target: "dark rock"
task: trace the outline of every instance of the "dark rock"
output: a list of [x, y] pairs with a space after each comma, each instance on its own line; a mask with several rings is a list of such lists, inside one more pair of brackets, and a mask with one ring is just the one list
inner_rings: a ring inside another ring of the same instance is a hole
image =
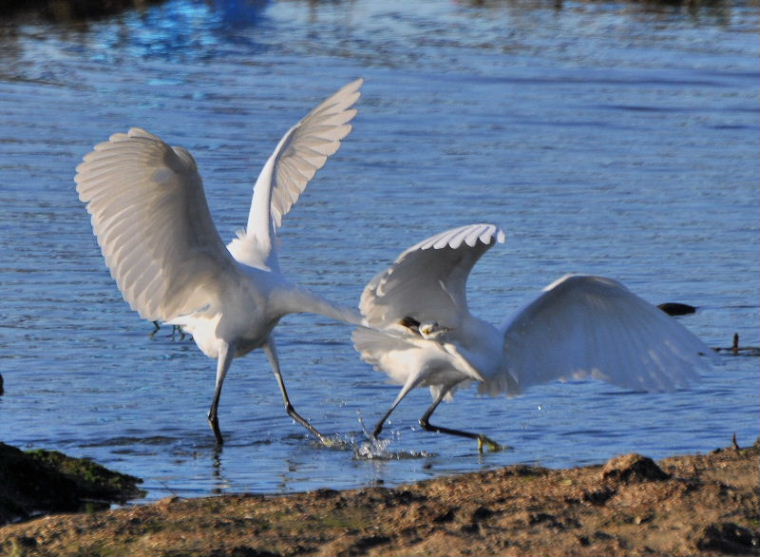
[[658, 305], [659, 310], [660, 309], [669, 315], [674, 316], [686, 315], [696, 313], [697, 307], [682, 303], [663, 303]]
[[753, 532], [747, 528], [741, 527], [733, 523], [720, 523], [710, 525], [704, 528], [696, 543], [699, 550], [715, 551], [725, 554], [748, 555], [760, 555], [760, 532]]
[[615, 495], [615, 490], [607, 488], [604, 489], [591, 491], [585, 491], [583, 494], [582, 500], [591, 504], [600, 506], [604, 504]]
[[488, 519], [495, 514], [489, 507], [480, 506], [473, 512], [472, 517], [472, 521], [476, 522]]
[[326, 488], [323, 488], [313, 491], [315, 498], [320, 499], [327, 499], [336, 497], [340, 494], [337, 490]]
[[438, 524], [451, 522], [455, 519], [457, 507], [447, 509], [445, 513], [442, 512], [433, 518], [433, 522]]
[[666, 473], [650, 458], [635, 453], [617, 457], [608, 461], [603, 468], [602, 473], [602, 478], [606, 480], [612, 480], [626, 482], [657, 481], [670, 478], [670, 476]]

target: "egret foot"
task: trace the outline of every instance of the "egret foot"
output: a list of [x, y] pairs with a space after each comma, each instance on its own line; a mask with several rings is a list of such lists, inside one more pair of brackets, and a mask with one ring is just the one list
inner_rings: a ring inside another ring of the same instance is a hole
[[491, 452], [496, 452], [510, 449], [510, 447], [506, 445], [501, 445], [492, 440], [484, 435], [480, 435], [477, 437], [478, 445], [478, 452], [483, 454], [485, 445]]
[[328, 437], [329, 436], [319, 435], [319, 441], [324, 448], [337, 449], [345, 449], [351, 447], [351, 443], [344, 439], [338, 436]]

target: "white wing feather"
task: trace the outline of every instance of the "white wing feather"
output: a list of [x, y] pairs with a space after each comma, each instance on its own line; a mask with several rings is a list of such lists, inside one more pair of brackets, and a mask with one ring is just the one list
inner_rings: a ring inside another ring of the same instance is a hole
[[411, 317], [421, 322], [434, 322], [454, 328], [468, 311], [465, 292], [468, 275], [479, 258], [495, 243], [504, 241], [505, 233], [501, 228], [490, 224], [474, 224], [450, 230], [431, 237], [408, 249], [400, 255], [390, 268], [377, 275], [363, 291], [360, 302], [360, 309], [367, 325], [374, 328], [382, 329], [393, 325], [405, 317]]
[[237, 261], [256, 268], [275, 269], [279, 267], [274, 239], [277, 230], [281, 225], [283, 216], [291, 209], [316, 173], [326, 162], [327, 158], [339, 149], [341, 142], [353, 128], [348, 124], [358, 112], [350, 108], [360, 97], [359, 89], [363, 83], [363, 79], [358, 79], [342, 88], [315, 108], [309, 114], [288, 130], [280, 140], [259, 174], [253, 189], [253, 196], [246, 227], [228, 245], [229, 250]]
[[138, 128], [131, 128], [127, 134], [115, 134], [106, 142], [97, 145], [77, 168], [76, 183], [80, 199], [87, 204], [94, 231], [107, 264], [125, 299], [144, 319], [167, 321], [177, 316], [215, 305], [230, 280], [235, 280], [239, 271], [236, 264], [225, 247], [212, 221], [195, 161], [186, 149], [169, 146], [156, 136]]
[[414, 366], [413, 355], [419, 351], [419, 344], [412, 338], [406, 338], [392, 331], [382, 331], [359, 326], [352, 334], [352, 338], [355, 348], [360, 355], [362, 360], [373, 366], [376, 370], [385, 372], [397, 383], [401, 384], [405, 383], [410, 375], [418, 373], [419, 369]]
[[[316, 172], [323, 167], [328, 157], [340, 149], [341, 141], [351, 132], [352, 126], [348, 123], [357, 115], [357, 110], [350, 108], [358, 101], [364, 80], [360, 78], [346, 85], [315, 108], [306, 116], [286, 132], [269, 158], [261, 172], [254, 187], [255, 194], [246, 228], [259, 236], [270, 233], [268, 210], [275, 229], [281, 226], [283, 218], [297, 201]], [[257, 205], [257, 197], [263, 200]]]
[[365, 81], [360, 78], [345, 86], [314, 109], [294, 127], [277, 158], [272, 199], [272, 215], [277, 227], [281, 227], [282, 217], [289, 212], [318, 170], [322, 168], [329, 157], [340, 149], [341, 141], [351, 132], [352, 126], [348, 123], [357, 115], [357, 110], [351, 108], [361, 96], [359, 90]]
[[[634, 294], [619, 282], [604, 277], [567, 275], [545, 288], [544, 292], [506, 324], [504, 331], [504, 354], [507, 371], [517, 382], [518, 391], [535, 384], [590, 375], [619, 386], [635, 390], [664, 391], [685, 387], [700, 377], [696, 370], [708, 366], [709, 348], [674, 319]], [[484, 384], [481, 390], [488, 392], [498, 389], [496, 380], [493, 385]]]

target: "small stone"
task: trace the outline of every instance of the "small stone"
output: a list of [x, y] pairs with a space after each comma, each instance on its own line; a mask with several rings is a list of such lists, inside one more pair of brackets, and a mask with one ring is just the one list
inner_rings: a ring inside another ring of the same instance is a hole
[[326, 488], [321, 488], [313, 491], [313, 494], [316, 499], [326, 499], [333, 498], [339, 495], [339, 493], [337, 490]]

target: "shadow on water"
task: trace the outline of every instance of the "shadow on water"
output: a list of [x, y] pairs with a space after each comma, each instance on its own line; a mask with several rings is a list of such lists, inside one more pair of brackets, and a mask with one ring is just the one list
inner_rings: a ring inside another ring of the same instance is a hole
[[[132, 11], [143, 14], [153, 7], [172, 3], [171, 0], [9, 0], [0, 7], [0, 15], [22, 23], [41, 21], [64, 24], [80, 24], [88, 21], [103, 19]], [[254, 24], [258, 21], [262, 10], [269, 4], [269, 0], [205, 0], [198, 3], [217, 15], [228, 26], [232, 28]]]
[[[687, 15], [697, 18], [705, 16], [718, 22], [730, 20], [732, 9], [743, 4], [726, 0], [625, 0], [618, 2], [600, 2], [593, 0], [570, 1], [564, 0], [465, 0], [454, 2], [472, 10], [474, 14], [494, 12], [504, 9], [526, 11], [551, 8], [557, 11], [578, 9], [583, 6], [605, 6], [616, 5], [623, 6], [625, 11], [633, 14], [642, 13], [669, 15]], [[103, 19], [130, 11], [145, 12], [155, 6], [176, 3], [171, 0], [7, 0], [0, 9], [0, 15], [19, 22], [42, 21], [66, 24], [79, 24], [92, 20]], [[256, 24], [265, 8], [270, 4], [270, 0], [204, 0], [196, 3], [198, 8], [207, 8], [210, 13], [215, 13], [227, 27], [234, 28]], [[321, 6], [333, 10], [336, 4], [350, 11], [354, 4], [354, 0], [325, 1], [315, 0], [295, 0], [309, 5], [311, 22], [317, 21]], [[760, 0], [747, 0], [746, 5], [758, 7]]]
[[2, 8], [2, 15], [13, 17], [20, 21], [41, 20], [63, 23], [79, 22], [94, 19], [109, 17], [131, 9], [143, 10], [152, 5], [162, 4], [167, 0], [30, 0], [9, 0]]
[[[447, 25], [431, 38], [415, 31], [429, 26], [441, 7], [453, 9], [468, 20], [483, 22], [503, 20], [505, 25], [514, 25], [515, 21], [550, 11], [567, 18], [580, 13], [593, 18], [613, 15], [679, 26], [685, 19], [695, 26], [725, 26], [737, 19], [742, 11], [760, 6], [760, 0], [643, 0], [584, 0], [569, 2], [565, 0], [453, 0], [439, 5], [422, 2], [414, 13], [405, 16], [412, 25], [399, 44], [380, 42], [379, 53], [376, 42], [370, 38], [376, 31], [375, 23], [397, 18], [393, 4], [384, 8], [382, 3], [364, 5], [356, 0], [293, 0], [286, 4], [308, 6], [306, 34], [277, 47], [272, 44], [265, 14], [275, 4], [268, 0], [9, 0], [0, 6], [0, 59], [15, 61], [21, 66], [29, 48], [26, 43], [36, 43], [39, 36], [62, 38], [86, 52], [93, 40], [102, 47], [90, 59], [119, 65], [123, 55], [169, 61], [188, 58], [211, 59], [220, 51], [239, 48], [255, 56], [271, 49], [304, 55], [328, 55], [349, 56], [364, 60], [364, 66], [396, 64], [404, 58], [413, 63], [429, 57], [429, 49], [443, 46], [464, 47], [508, 53], [520, 51], [520, 41], [490, 25], [488, 38], [480, 33], [448, 36], [450, 30]], [[25, 71], [8, 66], [2, 73], [11, 81]], [[328, 46], [337, 40], [341, 46], [337, 52]], [[384, 49], [392, 50], [392, 56], [385, 56]], [[42, 75], [39, 82], [51, 81]]]
[[[603, 2], [594, 0], [468, 0], [460, 3], [472, 8], [488, 10], [498, 10], [507, 7], [527, 10], [552, 8], [558, 11], [577, 9], [581, 6], [601, 6], [616, 4], [623, 6], [628, 13], [651, 13], [687, 15], [710, 15], [714, 17], [727, 16], [731, 13], [732, 8], [740, 3], [720, 0], [625, 0], [618, 2]], [[755, 6], [759, 4], [756, 0], [749, 0], [748, 5]]]
[[[170, 61], [189, 57], [202, 59], [213, 56], [217, 49], [233, 44], [251, 53], [261, 53], [265, 48], [250, 31], [259, 25], [270, 0], [203, 0], [198, 2], [182, 0], [33, 0], [29, 1], [11, 0], [10, 4], [0, 5], [0, 58], [18, 62], [23, 66], [24, 57], [30, 55], [40, 36], [67, 41], [72, 52], [90, 50], [93, 42], [99, 45], [98, 53], [90, 53], [90, 60], [119, 64], [124, 56], [134, 56]], [[12, 80], [25, 71], [8, 66], [0, 71], [7, 79]], [[42, 76], [40, 82], [52, 81]]]

